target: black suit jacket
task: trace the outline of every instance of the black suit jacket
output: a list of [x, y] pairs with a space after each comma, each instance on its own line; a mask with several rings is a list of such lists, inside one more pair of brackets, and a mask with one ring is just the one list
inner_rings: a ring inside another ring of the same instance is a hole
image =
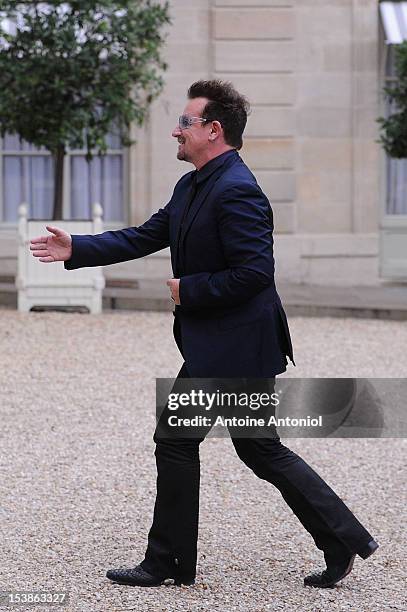
[[[190, 377], [272, 377], [286, 370], [287, 356], [294, 362], [291, 341], [286, 317], [274, 282], [273, 223], [270, 205], [255, 178], [236, 151], [231, 150], [212, 160], [198, 172], [189, 172], [177, 182], [170, 202], [141, 226], [115, 231], [108, 231], [98, 235], [73, 235], [73, 257], [64, 264], [66, 269], [111, 264], [142, 257], [170, 246], [174, 277], [180, 277], [180, 306], [174, 310], [182, 340], [182, 351]], [[194, 175], [203, 178], [198, 193], [192, 202], [181, 226]]]

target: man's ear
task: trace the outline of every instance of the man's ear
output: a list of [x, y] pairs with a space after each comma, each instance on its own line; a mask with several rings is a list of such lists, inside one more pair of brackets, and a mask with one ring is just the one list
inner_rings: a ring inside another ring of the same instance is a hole
[[209, 139], [210, 141], [214, 141], [219, 138], [222, 134], [223, 133], [223, 129], [219, 121], [212, 121], [212, 123], [209, 134]]

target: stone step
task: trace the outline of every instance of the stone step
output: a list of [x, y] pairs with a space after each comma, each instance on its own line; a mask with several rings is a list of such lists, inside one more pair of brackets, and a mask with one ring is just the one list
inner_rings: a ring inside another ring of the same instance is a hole
[[4, 308], [8, 308], [17, 309], [17, 293], [13, 276], [0, 276], [0, 307]]
[[0, 287], [5, 287], [6, 291], [11, 289], [13, 287], [15, 292], [15, 277], [10, 275], [3, 275], [5, 276], [0, 276]]
[[407, 320], [407, 283], [384, 283], [378, 286], [360, 286], [354, 287], [326, 286], [285, 283], [279, 283], [278, 288], [282, 301], [288, 314], [292, 316], [323, 316], [344, 317], [375, 318], [397, 320]]

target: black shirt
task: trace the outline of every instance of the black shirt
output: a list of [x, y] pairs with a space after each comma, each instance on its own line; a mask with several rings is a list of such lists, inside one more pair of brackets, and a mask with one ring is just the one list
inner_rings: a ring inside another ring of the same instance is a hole
[[230, 157], [237, 154], [235, 149], [232, 149], [225, 152], [207, 162], [200, 170], [195, 170], [191, 175], [190, 191], [185, 209], [183, 215], [181, 225], [182, 225], [196, 196], [208, 178]]
[[231, 156], [237, 155], [236, 149], [231, 149], [221, 154], [207, 162], [200, 170], [195, 170], [191, 175], [191, 180], [189, 188], [189, 192], [187, 202], [183, 213], [178, 235], [178, 247], [177, 251], [178, 255], [177, 260], [177, 268], [178, 276], [183, 276], [183, 259], [180, 246], [180, 242], [185, 221], [187, 217], [193, 201], [205, 183], [214, 172]]

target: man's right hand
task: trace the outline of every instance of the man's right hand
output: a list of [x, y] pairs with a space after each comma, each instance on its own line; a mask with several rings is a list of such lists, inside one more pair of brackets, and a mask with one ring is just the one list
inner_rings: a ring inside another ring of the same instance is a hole
[[46, 229], [51, 233], [46, 236], [42, 236], [31, 239], [30, 244], [30, 249], [34, 257], [38, 257], [40, 262], [49, 263], [59, 261], [66, 261], [70, 259], [72, 255], [72, 239], [70, 234], [59, 228], [50, 226], [46, 226]]

